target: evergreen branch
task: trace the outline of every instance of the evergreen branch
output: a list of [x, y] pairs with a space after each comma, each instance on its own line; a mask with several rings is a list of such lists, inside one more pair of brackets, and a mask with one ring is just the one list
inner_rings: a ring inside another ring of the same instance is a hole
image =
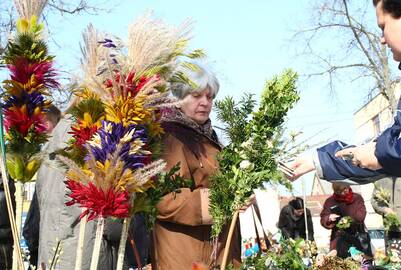
[[246, 93], [237, 104], [231, 96], [216, 102], [216, 109], [217, 117], [223, 124], [222, 130], [231, 142], [218, 156], [220, 167], [220, 172], [210, 178], [210, 212], [213, 217], [214, 223], [212, 229], [212, 236], [217, 237], [226, 223], [230, 220], [234, 212], [244, 204], [255, 188], [261, 187], [264, 182], [268, 181], [289, 186], [288, 182], [278, 173], [275, 160], [280, 145], [272, 135], [280, 133], [282, 124], [287, 113], [299, 98], [295, 84], [298, 75], [290, 70], [286, 70], [279, 76], [274, 77], [266, 83], [262, 93], [260, 105], [255, 111], [256, 101], [252, 95]]

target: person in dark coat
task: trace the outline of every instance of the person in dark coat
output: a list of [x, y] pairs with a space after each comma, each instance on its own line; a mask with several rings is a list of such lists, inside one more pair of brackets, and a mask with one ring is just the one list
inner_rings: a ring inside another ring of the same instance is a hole
[[[12, 266], [13, 243], [13, 239], [7, 207], [5, 194], [3, 180], [0, 176], [0, 269], [5, 270], [11, 270]], [[11, 197], [14, 209], [15, 211], [15, 202], [14, 195], [15, 189], [13, 181], [9, 181], [9, 185], [10, 189]]]
[[[325, 201], [321, 215], [321, 225], [327, 229], [331, 230], [330, 245], [330, 250], [337, 250], [337, 257], [345, 258], [350, 256], [348, 249], [353, 246], [362, 251], [360, 244], [356, 242], [350, 237], [346, 237], [344, 236], [354, 235], [361, 230], [365, 229], [364, 221], [366, 216], [366, 206], [365, 208], [364, 200], [360, 194], [354, 193], [349, 185], [340, 183], [333, 183], [333, 189], [334, 193]], [[350, 227], [344, 230], [341, 230], [336, 226], [341, 218], [346, 216], [352, 219]], [[371, 251], [367, 255], [372, 256]]]
[[[132, 269], [136, 269], [140, 267], [144, 267], [148, 264], [148, 260], [150, 256], [150, 245], [151, 243], [150, 234], [146, 226], [145, 217], [144, 213], [138, 213], [132, 216], [129, 228], [129, 233], [126, 244], [125, 254], [123, 268], [125, 270]], [[117, 256], [122, 230], [122, 220], [117, 220], [113, 221], [109, 218], [106, 222], [103, 237], [104, 242], [108, 248], [113, 258], [113, 261], [109, 270], [116, 269]], [[139, 261], [137, 261], [137, 256]]]
[[[304, 203], [302, 198], [297, 197], [289, 202], [289, 204], [283, 207], [281, 211], [278, 224], [278, 228], [281, 230], [282, 234], [285, 238], [297, 239], [298, 238], [306, 239], [305, 215], [304, 210]], [[314, 235], [313, 224], [310, 210], [306, 208], [306, 213], [308, 228], [308, 240], [314, 241]]]
[[[58, 265], [58, 268], [64, 270], [71, 270], [75, 269], [75, 262], [79, 231], [79, 217], [82, 211], [77, 205], [66, 206], [66, 202], [69, 200], [66, 195], [66, 188], [63, 180], [65, 180], [65, 171], [55, 168], [54, 159], [54, 152], [66, 146], [66, 143], [71, 136], [70, 129], [72, 122], [71, 115], [67, 114], [62, 117], [52, 133], [52, 137], [44, 147], [43, 152], [47, 154], [38, 172], [38, 177], [35, 186], [38, 204], [37, 212], [39, 215], [39, 232], [38, 263], [46, 263], [51, 260], [54, 254], [53, 247], [57, 244], [57, 239], [62, 241], [62, 251]], [[98, 266], [98, 270], [111, 270], [116, 268], [118, 249], [121, 235], [122, 225], [121, 221], [108, 218], [105, 223], [105, 229], [103, 235]], [[145, 261], [148, 256], [150, 242], [144, 223], [140, 223], [136, 218], [137, 215], [133, 218], [131, 230], [134, 230], [133, 235], [139, 250], [143, 250], [144, 254], [139, 256]], [[82, 264], [82, 270], [89, 270], [96, 229], [94, 221], [86, 224]], [[128, 256], [125, 256], [125, 260], [123, 270], [129, 270]], [[131, 265], [135, 267], [135, 261]], [[138, 231], [139, 235], [135, 233]]]
[[[39, 239], [39, 233], [40, 217], [38, 200], [36, 190], [33, 195], [23, 228], [22, 234], [27, 244], [29, 252], [29, 259], [30, 265], [29, 269], [37, 268], [38, 255]], [[52, 105], [47, 109], [45, 121], [46, 119], [47, 133], [50, 134], [58, 123], [61, 118], [61, 112], [56, 106]]]
[[[294, 175], [288, 178], [295, 180], [302, 175], [315, 169], [325, 180], [349, 180], [350, 177], [354, 183], [361, 184], [368, 183], [382, 178], [386, 176], [395, 177], [401, 177], [401, 100], [399, 100], [394, 119], [394, 124], [383, 132], [375, 141], [358, 147], [352, 146], [342, 147], [338, 147], [335, 142], [330, 144], [330, 151], [318, 151], [315, 159], [308, 157], [301, 157], [289, 166], [294, 170]], [[376, 10], [377, 23], [383, 32], [381, 40], [382, 44], [386, 44], [391, 50], [394, 61], [401, 62], [401, 0], [372, 0]], [[351, 161], [342, 161], [341, 157], [347, 157]], [[401, 69], [401, 63], [398, 68]]]

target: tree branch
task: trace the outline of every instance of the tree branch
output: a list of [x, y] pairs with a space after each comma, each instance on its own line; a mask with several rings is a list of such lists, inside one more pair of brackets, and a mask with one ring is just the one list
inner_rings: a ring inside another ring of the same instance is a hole
[[[346, 0], [342, 0], [344, 5], [345, 10], [345, 14], [348, 21], [351, 27], [351, 29], [358, 44], [361, 49], [372, 66], [376, 67], [378, 71], [380, 69], [377, 67], [375, 62], [371, 57], [369, 53], [360, 39], [359, 36], [355, 30], [355, 28], [351, 26], [353, 25], [350, 17]], [[383, 79], [384, 79], [382, 75], [383, 74], [377, 74]]]

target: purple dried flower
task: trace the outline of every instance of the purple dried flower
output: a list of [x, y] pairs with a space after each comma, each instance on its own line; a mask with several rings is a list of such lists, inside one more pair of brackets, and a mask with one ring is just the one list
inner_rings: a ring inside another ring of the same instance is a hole
[[116, 123], [108, 121], [103, 121], [101, 127], [94, 136], [92, 140], [88, 142], [88, 146], [96, 161], [103, 163], [115, 152], [119, 143], [123, 144], [118, 155], [124, 162], [124, 168], [136, 169], [144, 166], [149, 159], [150, 153], [149, 153], [143, 149], [134, 153], [131, 151], [134, 146], [138, 146], [140, 148], [146, 146], [147, 138], [146, 130], [142, 127], [133, 124], [125, 128], [121, 123]]

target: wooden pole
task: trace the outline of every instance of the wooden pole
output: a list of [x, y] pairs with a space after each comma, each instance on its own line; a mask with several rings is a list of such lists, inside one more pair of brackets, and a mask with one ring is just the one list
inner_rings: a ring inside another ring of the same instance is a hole
[[118, 253], [118, 257], [116, 270], [122, 270], [123, 268], [125, 253], [126, 242], [128, 237], [130, 221], [131, 219], [129, 216], [128, 218], [124, 218], [122, 232], [119, 246]]
[[17, 266], [19, 266], [19, 269], [25, 269], [24, 268], [21, 249], [20, 244], [20, 239], [17, 228], [12, 201], [11, 199], [11, 195], [9, 187], [7, 173], [5, 167], [4, 162], [0, 162], [1, 171], [1, 175], [6, 199], [7, 210], [10, 223], [11, 227], [12, 234], [14, 242], [13, 257], [13, 270], [14, 270], [18, 269]]
[[303, 202], [304, 217], [305, 229], [306, 237], [306, 241], [310, 240], [309, 239], [308, 234], [309, 234], [308, 227], [307, 217], [307, 213], [306, 202], [307, 204], [306, 197], [305, 180], [304, 176], [303, 178], [302, 176], [302, 188], [303, 196], [304, 204]]
[[[16, 227], [17, 231], [16, 232], [19, 240], [21, 238], [22, 224], [22, 214], [23, 210], [24, 194], [24, 184], [20, 181], [16, 181], [15, 185], [16, 189], [15, 195], [16, 205]], [[19, 252], [22, 258], [21, 249], [18, 250], [18, 248], [14, 248], [13, 253], [13, 258], [15, 258], [19, 257], [18, 252]], [[13, 260], [13, 270], [18, 269], [17, 266], [19, 264], [18, 260]], [[23, 270], [24, 268], [25, 267], [21, 268]]]
[[133, 250], [134, 255], [136, 260], [137, 265], [137, 269], [140, 270], [142, 270], [142, 262], [137, 248], [135, 242], [133, 235], [130, 233], [129, 232], [130, 243]]
[[84, 245], [85, 234], [87, 219], [87, 215], [85, 215], [80, 222], [79, 236], [77, 249], [75, 265], [75, 270], [81, 270], [82, 266], [83, 247]]
[[103, 217], [99, 217], [101, 218], [98, 218], [95, 241], [92, 255], [91, 262], [90, 270], [97, 270], [98, 263], [100, 254], [100, 250], [103, 234], [104, 230], [105, 220]]
[[235, 227], [238, 217], [239, 213], [238, 209], [234, 214], [230, 225], [229, 231], [227, 236], [226, 243], [223, 255], [221, 266], [220, 270], [225, 270], [227, 263], [229, 253], [231, 244], [231, 242]]

